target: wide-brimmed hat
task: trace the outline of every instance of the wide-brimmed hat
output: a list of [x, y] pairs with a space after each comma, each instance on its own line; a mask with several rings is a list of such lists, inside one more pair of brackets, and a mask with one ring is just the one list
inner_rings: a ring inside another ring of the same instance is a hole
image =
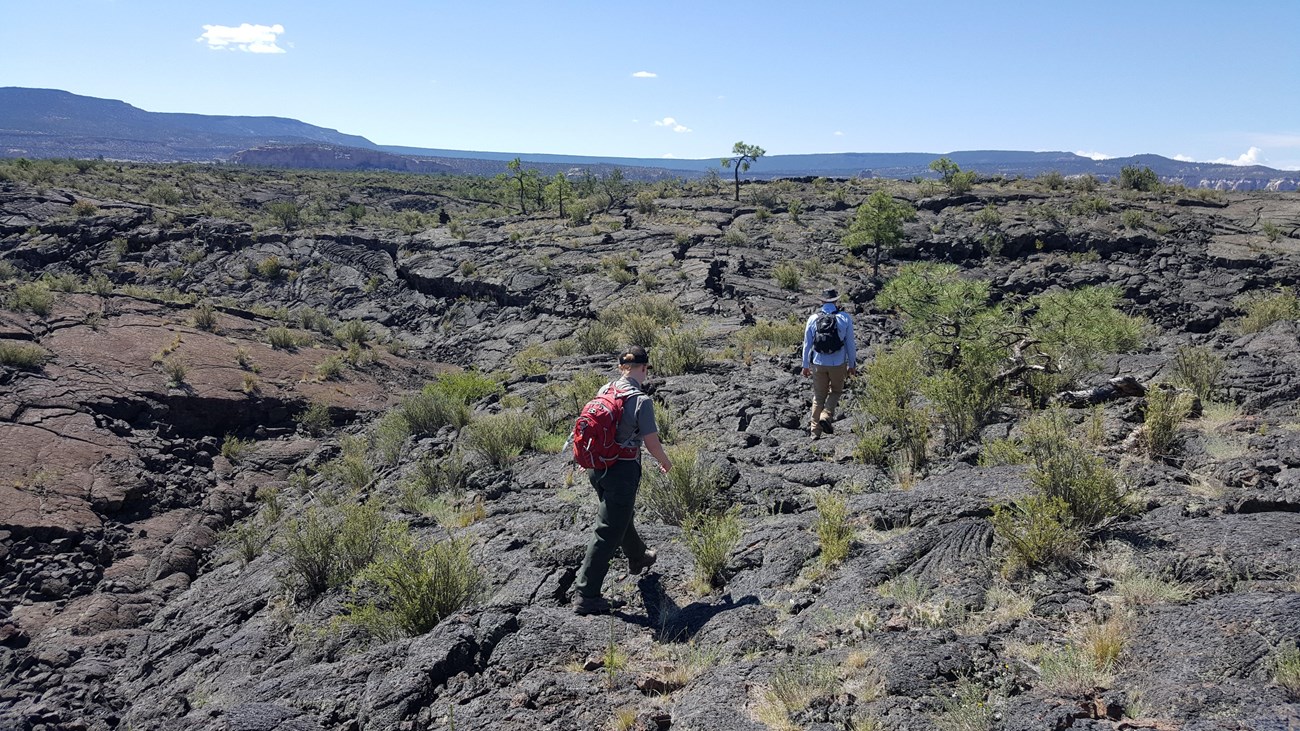
[[837, 290], [833, 288], [826, 288], [821, 291], [820, 297], [820, 301], [824, 303], [837, 302], [839, 299], [839, 294]]
[[644, 347], [638, 346], [632, 346], [621, 354], [618, 361], [620, 365], [628, 365], [649, 364], [649, 357], [648, 352]]

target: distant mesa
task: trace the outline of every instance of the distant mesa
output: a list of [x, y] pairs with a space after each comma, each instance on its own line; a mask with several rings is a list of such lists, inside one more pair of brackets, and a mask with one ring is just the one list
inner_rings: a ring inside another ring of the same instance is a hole
[[[287, 118], [230, 116], [146, 112], [121, 101], [82, 96], [59, 90], [0, 86], [0, 157], [59, 158], [98, 158], [142, 162], [225, 162], [245, 165], [323, 169], [386, 170], [415, 173], [492, 175], [504, 171], [506, 162], [517, 157], [546, 175], [584, 168], [596, 174], [618, 166], [629, 178], [647, 180], [675, 177], [696, 177], [718, 167], [718, 158], [698, 160], [611, 157], [467, 151], [378, 145], [365, 138]], [[1300, 184], [1300, 173], [1263, 167], [1187, 162], [1151, 155], [1095, 160], [1068, 152], [986, 151], [935, 153], [842, 153], [766, 156], [746, 174], [755, 179], [790, 177], [876, 177], [893, 178], [934, 177], [928, 163], [943, 155], [963, 168], [985, 175], [1034, 176], [1053, 171], [1066, 175], [1116, 176], [1125, 165], [1149, 166], [1164, 182], [1228, 190], [1295, 190]]]

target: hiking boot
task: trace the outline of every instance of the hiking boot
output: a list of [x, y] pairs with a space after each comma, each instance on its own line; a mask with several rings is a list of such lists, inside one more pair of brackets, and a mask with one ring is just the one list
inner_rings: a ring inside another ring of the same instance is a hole
[[814, 422], [809, 428], [809, 432], [811, 440], [818, 440], [821, 435], [821, 428], [819, 423]]
[[643, 555], [640, 559], [629, 559], [629, 573], [635, 575], [651, 568], [654, 564], [657, 558], [657, 552], [653, 549], [646, 549]]
[[578, 596], [573, 603], [573, 607], [576, 614], [583, 616], [608, 614], [614, 609], [622, 607], [625, 603], [620, 600], [611, 600], [600, 596], [594, 597], [590, 597]]
[[817, 421], [821, 431], [828, 435], [834, 435], [834, 428], [831, 420], [827, 418], [824, 418]]

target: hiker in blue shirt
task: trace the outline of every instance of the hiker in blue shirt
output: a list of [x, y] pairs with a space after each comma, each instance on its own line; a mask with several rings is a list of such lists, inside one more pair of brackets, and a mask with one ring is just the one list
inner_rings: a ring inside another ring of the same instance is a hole
[[808, 319], [805, 329], [801, 372], [804, 377], [812, 377], [814, 395], [809, 429], [812, 439], [818, 439], [822, 433], [833, 434], [834, 411], [843, 392], [846, 379], [856, 374], [856, 350], [852, 317], [837, 307], [839, 293], [831, 287], [821, 292], [822, 307]]

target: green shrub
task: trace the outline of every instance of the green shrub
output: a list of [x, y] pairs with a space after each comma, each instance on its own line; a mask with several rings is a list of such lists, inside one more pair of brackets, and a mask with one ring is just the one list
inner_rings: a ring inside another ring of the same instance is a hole
[[238, 438], [232, 434], [228, 434], [224, 439], [221, 447], [220, 454], [231, 462], [236, 463], [240, 462], [247, 451], [253, 444], [252, 440], [246, 440]]
[[259, 277], [263, 279], [277, 279], [283, 274], [284, 268], [277, 256], [272, 255], [259, 260], [253, 268], [253, 272]]
[[157, 205], [175, 205], [179, 203], [181, 199], [181, 191], [175, 187], [161, 184], [154, 184], [147, 188], [144, 192], [145, 199]]
[[97, 213], [99, 209], [93, 202], [83, 199], [79, 199], [72, 205], [71, 210], [74, 216], [81, 218], [93, 216]]
[[1210, 401], [1216, 396], [1226, 365], [1224, 359], [1207, 346], [1185, 346], [1178, 349], [1173, 362], [1173, 383], [1178, 386], [1190, 390], [1203, 401]]
[[844, 499], [830, 492], [823, 492], [814, 496], [818, 516], [812, 528], [818, 537], [820, 549], [820, 558], [822, 565], [827, 567], [838, 565], [847, 557], [852, 544], [853, 532], [846, 503]]
[[954, 691], [941, 701], [941, 711], [933, 718], [938, 731], [989, 731], [998, 717], [997, 709], [990, 699], [988, 690], [978, 682], [966, 677], [960, 677]]
[[980, 359], [978, 349], [970, 348], [965, 352], [966, 358], [957, 368], [941, 372], [925, 380], [922, 390], [932, 404], [935, 414], [944, 428], [944, 440], [950, 446], [960, 445], [975, 436], [998, 406], [1005, 400], [1006, 392], [995, 379], [996, 370], [1003, 363], [992, 353], [987, 353], [987, 357]]
[[372, 339], [372, 335], [370, 329], [364, 322], [357, 320], [352, 320], [345, 323], [335, 330], [334, 335], [335, 339], [342, 345], [347, 345], [351, 343], [355, 343], [359, 345], [364, 345]]
[[648, 348], [658, 344], [660, 333], [664, 328], [661, 324], [649, 315], [639, 313], [628, 316], [621, 320], [620, 330], [626, 343], [640, 345]]
[[19, 269], [12, 263], [6, 260], [0, 260], [0, 282], [3, 282], [15, 279], [19, 276]]
[[320, 471], [331, 482], [340, 485], [353, 492], [359, 491], [367, 487], [374, 478], [374, 471], [368, 460], [366, 439], [357, 437], [346, 437], [341, 442], [342, 454], [324, 465]]
[[719, 514], [697, 512], [689, 514], [682, 522], [683, 534], [686, 545], [694, 560], [697, 580], [703, 585], [718, 587], [725, 583], [725, 569], [729, 556], [743, 534], [737, 509], [733, 507], [725, 513]]
[[261, 554], [268, 540], [268, 535], [264, 526], [254, 518], [232, 527], [223, 537], [223, 542], [233, 547], [240, 559], [241, 565], [246, 566]]
[[996, 206], [988, 204], [974, 216], [974, 222], [978, 227], [989, 229], [998, 227], [1002, 222], [1002, 218]]
[[1064, 410], [1058, 408], [1033, 416], [1024, 426], [1023, 446], [1033, 465], [1030, 474], [1031, 481], [1043, 497], [1062, 500], [1073, 521], [1082, 526], [1093, 526], [1108, 518], [1124, 514], [1125, 506], [1118, 479], [1101, 458], [1091, 453], [1087, 447], [1071, 437]]
[[218, 321], [218, 317], [215, 309], [208, 303], [204, 303], [193, 310], [192, 321], [195, 327], [201, 330], [211, 332], [215, 332]]
[[417, 636], [429, 631], [445, 618], [470, 603], [479, 593], [482, 583], [481, 574], [470, 556], [468, 543], [454, 540], [439, 542], [423, 548], [417, 545], [407, 533], [401, 533], [391, 550], [365, 567], [355, 578], [354, 600], [344, 605], [349, 613], [347, 620], [361, 627], [382, 642], [405, 636]]
[[1279, 647], [1271, 653], [1269, 659], [1272, 671], [1273, 681], [1284, 689], [1294, 697], [1300, 697], [1300, 651], [1295, 642], [1291, 641]]
[[600, 320], [611, 327], [618, 329], [623, 328], [624, 322], [627, 318], [640, 317], [647, 318], [660, 327], [672, 327], [680, 324], [684, 316], [679, 305], [671, 298], [660, 295], [643, 295], [606, 308], [600, 315]]
[[168, 386], [173, 387], [178, 387], [184, 384], [188, 371], [188, 366], [184, 360], [178, 356], [166, 358], [161, 364], [163, 373], [168, 377]]
[[298, 426], [306, 434], [318, 437], [334, 425], [327, 405], [321, 402], [314, 401], [294, 418]]
[[335, 328], [335, 324], [325, 315], [310, 307], [303, 307], [296, 311], [296, 318], [303, 329], [318, 332], [322, 334], [332, 334]]
[[276, 326], [265, 329], [264, 334], [267, 341], [273, 348], [292, 351], [298, 347], [298, 340], [294, 333], [287, 328], [280, 326]]
[[1246, 313], [1239, 323], [1240, 330], [1247, 334], [1259, 332], [1276, 322], [1300, 319], [1300, 300], [1292, 289], [1287, 288], [1270, 293], [1253, 293], [1240, 298], [1234, 303]]
[[1082, 192], [1089, 193], [1093, 192], [1099, 187], [1099, 181], [1093, 174], [1084, 174], [1079, 176], [1072, 178], [1072, 184], [1074, 188]]
[[1009, 569], [1023, 567], [1031, 569], [1068, 561], [1074, 558], [1082, 545], [1082, 536], [1079, 530], [1073, 527], [1070, 508], [1063, 499], [1041, 495], [1034, 495], [1017, 501], [1009, 506], [995, 506], [992, 520], [996, 534], [1008, 548]]
[[[929, 432], [930, 414], [924, 406], [918, 405], [917, 401], [924, 378], [924, 368], [921, 349], [914, 343], [905, 343], [895, 348], [878, 353], [864, 368], [865, 386], [861, 389], [860, 408], [868, 417], [868, 427], [882, 427], [888, 436], [891, 451], [897, 450], [906, 453], [915, 467], [925, 464]], [[870, 430], [859, 430], [859, 436], [867, 434]]]
[[617, 347], [614, 330], [608, 324], [598, 321], [593, 321], [585, 327], [580, 327], [576, 334], [578, 352], [584, 355], [602, 355], [612, 353]]
[[793, 321], [781, 322], [759, 319], [754, 325], [743, 327], [732, 336], [733, 345], [743, 357], [752, 351], [758, 349], [768, 353], [789, 351], [802, 343], [804, 335], [804, 323]]
[[800, 217], [802, 213], [802, 203], [797, 199], [792, 199], [787, 206], [787, 210], [793, 223], [800, 223]]
[[1111, 209], [1111, 204], [1105, 198], [1098, 196], [1092, 196], [1084, 198], [1079, 198], [1072, 202], [1070, 206], [1070, 212], [1075, 215], [1099, 216], [1106, 213]]
[[638, 212], [644, 214], [653, 214], [656, 210], [656, 197], [654, 193], [650, 191], [642, 191], [636, 195], [635, 205]]
[[324, 380], [337, 380], [342, 378], [347, 368], [347, 364], [343, 356], [337, 354], [333, 354], [326, 357], [314, 366], [314, 371], [319, 379]]
[[501, 384], [489, 376], [473, 369], [456, 372], [449, 371], [439, 374], [433, 382], [424, 386], [423, 393], [435, 396], [444, 396], [455, 402], [465, 405], [472, 405], [492, 395], [500, 395], [503, 391]]
[[703, 333], [697, 330], [677, 330], [669, 333], [659, 339], [655, 357], [655, 369], [664, 376], [700, 372], [705, 364], [705, 354], [700, 342]]
[[1058, 190], [1065, 186], [1065, 178], [1059, 171], [1050, 171], [1037, 176], [1037, 180], [1050, 190]]
[[1177, 445], [1177, 431], [1179, 426], [1187, 417], [1193, 408], [1194, 396], [1187, 392], [1161, 387], [1157, 384], [1147, 390], [1146, 411], [1144, 418], [1145, 434], [1145, 445], [1150, 456], [1162, 456], [1172, 453]]
[[658, 520], [668, 524], [681, 526], [691, 514], [708, 511], [720, 491], [725, 487], [723, 474], [719, 468], [702, 457], [697, 446], [689, 444], [665, 446], [673, 466], [666, 476], [654, 468], [643, 470], [640, 491], [642, 509]]
[[418, 459], [405, 479], [405, 484], [414, 496], [425, 497], [442, 493], [458, 493], [464, 488], [466, 479], [471, 469], [471, 465], [465, 461], [461, 452], [455, 452], [440, 460], [428, 455]]
[[1133, 230], [1141, 229], [1146, 227], [1145, 217], [1141, 211], [1134, 209], [1130, 209], [1124, 211], [1121, 215], [1121, 223], [1125, 228]]
[[411, 434], [412, 430], [401, 408], [387, 411], [375, 424], [373, 430], [373, 441], [375, 449], [384, 464], [393, 465], [398, 463], [405, 445]]
[[470, 412], [465, 400], [473, 394], [465, 393], [456, 393], [450, 389], [446, 390], [430, 390], [427, 386], [424, 391], [404, 399], [401, 406], [401, 414], [408, 425], [411, 433], [418, 437], [431, 436], [444, 426], [450, 425], [460, 428], [470, 422]]
[[1118, 183], [1121, 189], [1149, 192], [1159, 190], [1161, 184], [1158, 175], [1149, 167], [1125, 166], [1121, 168], [1121, 173]]
[[1013, 439], [992, 439], [982, 444], [978, 461], [980, 466], [1014, 465], [1028, 463], [1029, 457], [1019, 447]]
[[302, 209], [296, 202], [286, 202], [269, 203], [265, 208], [268, 215], [285, 229], [290, 230], [300, 226], [302, 219]]
[[799, 291], [801, 287], [801, 273], [799, 267], [793, 262], [786, 261], [778, 264], [772, 270], [773, 278], [782, 289], [793, 291]]
[[309, 507], [301, 518], [289, 521], [284, 532], [282, 549], [288, 560], [290, 579], [310, 597], [346, 583], [375, 558], [389, 539], [388, 522], [382, 515], [376, 502], [372, 501], [362, 505], [350, 505], [338, 510]]
[[1143, 321], [1118, 310], [1119, 291], [1112, 287], [1084, 287], [1074, 290], [1051, 292], [1031, 297], [1028, 304], [1035, 311], [1029, 321], [1031, 331], [1061, 377], [1054, 385], [1059, 391], [1072, 385], [1085, 373], [1096, 368], [1102, 355], [1135, 350], [1141, 344]]
[[790, 658], [779, 665], [773, 673], [769, 682], [769, 697], [784, 711], [787, 718], [810, 707], [815, 700], [834, 695], [839, 680], [835, 666], [818, 660], [806, 658]]
[[512, 461], [525, 450], [533, 447], [538, 435], [538, 427], [536, 421], [530, 416], [520, 411], [504, 411], [500, 413], [481, 417], [470, 423], [466, 429], [466, 440], [469, 447], [477, 452], [490, 464], [502, 466]]
[[29, 282], [17, 286], [11, 294], [9, 300], [9, 308], [18, 311], [28, 311], [39, 316], [47, 316], [51, 312], [55, 297], [49, 286], [43, 282]]
[[853, 456], [860, 463], [879, 466], [885, 466], [889, 463], [890, 443], [889, 430], [879, 425], [873, 425], [859, 416], [854, 419], [853, 431], [855, 438]]
[[27, 370], [36, 370], [42, 367], [46, 361], [50, 358], [50, 354], [38, 345], [2, 340], [0, 344], [0, 365]]
[[1271, 221], [1262, 221], [1260, 225], [1261, 231], [1270, 243], [1275, 243], [1280, 240], [1282, 234], [1281, 230], [1276, 224]]

